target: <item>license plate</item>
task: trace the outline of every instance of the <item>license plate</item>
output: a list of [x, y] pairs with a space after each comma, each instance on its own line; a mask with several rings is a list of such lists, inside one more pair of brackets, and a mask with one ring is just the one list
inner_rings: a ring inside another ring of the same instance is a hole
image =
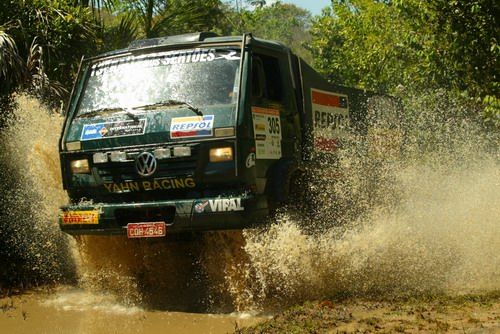
[[128, 238], [143, 238], [164, 237], [166, 234], [166, 227], [165, 222], [153, 222], [149, 223], [146, 222], [142, 223], [131, 223], [127, 224], [127, 234]]

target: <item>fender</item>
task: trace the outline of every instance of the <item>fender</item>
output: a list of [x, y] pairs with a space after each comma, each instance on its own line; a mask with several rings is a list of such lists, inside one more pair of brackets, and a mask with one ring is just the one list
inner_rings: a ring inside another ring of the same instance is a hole
[[267, 195], [270, 202], [274, 204], [283, 203], [288, 199], [290, 178], [298, 168], [298, 165], [296, 161], [290, 158], [281, 158], [267, 170], [267, 181], [265, 191]]

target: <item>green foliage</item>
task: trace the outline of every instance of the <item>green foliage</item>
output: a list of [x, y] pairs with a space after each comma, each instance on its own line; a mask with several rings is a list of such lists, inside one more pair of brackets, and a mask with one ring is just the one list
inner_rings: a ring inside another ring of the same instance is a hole
[[333, 1], [333, 9], [324, 10], [323, 15], [315, 19], [311, 29], [312, 40], [310, 44], [310, 48], [315, 59], [315, 66], [328, 77], [330, 81], [349, 86], [355, 86], [372, 89], [378, 91], [388, 91], [415, 74], [425, 77], [425, 73], [419, 73], [415, 66], [417, 62], [417, 56], [411, 53], [404, 41], [409, 41], [414, 37], [408, 22], [400, 18], [396, 8], [368, 0], [340, 1]]
[[397, 0], [396, 4], [402, 16], [413, 24], [416, 31], [420, 30], [424, 27], [428, 27], [428, 33], [433, 35], [433, 43], [424, 50], [433, 60], [435, 71], [441, 80], [441, 85], [445, 82], [452, 88], [460, 90], [466, 90], [473, 95], [483, 95], [491, 93], [499, 93], [498, 87], [499, 73], [498, 61], [500, 54], [500, 25], [498, 21], [500, 14], [500, 2], [492, 0], [474, 0], [470, 1], [440, 0], [422, 3], [416, 0], [405, 1]]
[[61, 99], [70, 88], [82, 55], [94, 55], [103, 51], [125, 47], [131, 41], [138, 38], [159, 36], [198, 31], [211, 30], [222, 15], [219, 0], [202, 1], [174, 0], [165, 1], [159, 0], [5, 0], [0, 3], [0, 78], [2, 82], [0, 94], [5, 95], [16, 89], [26, 89], [42, 96], [57, 96]]
[[303, 44], [309, 40], [310, 36], [308, 32], [311, 20], [311, 14], [306, 10], [292, 4], [288, 4], [278, 1], [268, 6], [264, 6], [265, 1], [250, 1], [250, 4], [256, 7], [254, 10], [229, 8], [226, 11], [226, 17], [229, 22], [226, 26], [226, 30], [222, 29], [224, 34], [241, 34], [245, 32], [251, 33], [255, 36], [261, 38], [279, 41], [289, 47], [309, 62], [312, 60], [309, 52], [304, 48]]
[[482, 101], [484, 105], [484, 116], [485, 120], [488, 124], [497, 128], [500, 128], [500, 98], [492, 95], [486, 95]]
[[22, 59], [19, 55], [17, 45], [13, 38], [6, 31], [6, 27], [0, 26], [0, 80], [1, 84], [0, 89], [0, 94], [7, 94], [17, 83], [21, 82], [24, 75], [25, 68]]
[[117, 3], [117, 7], [122, 14], [129, 15], [135, 18], [135, 23], [138, 27], [139, 37], [152, 38], [167, 35], [171, 35], [190, 32], [211, 30], [216, 24], [222, 15], [220, 0], [209, 0], [205, 1], [199, 0], [192, 1], [184, 0], [124, 0]]
[[[3, 27], [1, 36], [3, 45], [9, 48], [2, 48], [2, 54], [9, 55], [0, 63], [2, 67], [3, 79], [8, 78], [8, 84], [2, 86], [1, 93], [4, 94], [16, 88], [24, 88], [43, 96], [61, 96], [71, 86], [74, 74], [81, 54], [96, 49], [93, 39], [94, 24], [89, 10], [81, 7], [73, 7], [69, 1], [41, 0], [7, 0], [0, 2], [0, 23]], [[5, 73], [9, 73], [7, 78]]]
[[431, 88], [446, 88], [470, 96], [498, 95], [499, 68], [497, 63], [500, 53], [498, 41], [500, 35], [498, 21], [500, 4], [496, 1], [486, 0], [463, 1], [443, 0], [424, 2], [417, 0], [401, 1], [343, 0], [333, 0], [331, 8], [315, 19], [311, 29], [312, 39], [310, 47], [315, 59], [315, 65], [333, 82], [385, 92], [393, 92], [398, 85]]

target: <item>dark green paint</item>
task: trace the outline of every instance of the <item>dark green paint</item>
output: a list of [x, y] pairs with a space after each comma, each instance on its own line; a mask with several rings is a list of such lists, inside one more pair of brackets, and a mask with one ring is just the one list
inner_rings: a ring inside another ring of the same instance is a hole
[[[151, 221], [146, 214], [149, 210], [162, 213], [170, 231], [197, 231], [221, 229], [238, 229], [264, 223], [270, 206], [275, 207], [293, 199], [287, 198], [289, 181], [296, 173], [305, 168], [311, 157], [312, 148], [310, 138], [312, 125], [310, 93], [312, 87], [349, 95], [350, 110], [355, 117], [351, 120], [355, 128], [363, 130], [363, 123], [368, 95], [361, 91], [330, 85], [287, 48], [279, 43], [244, 36], [240, 37], [209, 37], [201, 41], [191, 40], [116, 51], [85, 61], [70, 103], [61, 140], [60, 154], [64, 186], [70, 197], [72, 203], [61, 210], [99, 210], [101, 214], [98, 225], [60, 225], [64, 231], [74, 234], [103, 234], [126, 233], [126, 222], [122, 217], [122, 209], [129, 214], [145, 214], [134, 218], [133, 222]], [[193, 112], [182, 106], [140, 112], [135, 116], [147, 119], [147, 127], [143, 135], [81, 141], [81, 150], [67, 151], [65, 144], [80, 140], [84, 124], [95, 124], [104, 121], [123, 121], [131, 118], [123, 114], [91, 118], [74, 118], [84, 87], [89, 65], [103, 59], [167, 50], [226, 47], [229, 43], [233, 49], [245, 44], [241, 53], [240, 80], [237, 105], [199, 106], [204, 115], [215, 115], [214, 129], [233, 127], [235, 136], [172, 139], [169, 132], [172, 118], [179, 117], [196, 116]], [[253, 106], [279, 110], [282, 133], [281, 150], [283, 156], [279, 159], [261, 159], [248, 166], [248, 156], [255, 153], [256, 145], [251, 111]], [[131, 155], [157, 148], [172, 148], [176, 146], [189, 146], [193, 153], [191, 157], [158, 160], [160, 170], [150, 178], [140, 177], [135, 170], [133, 159], [125, 163], [109, 163], [102, 165], [92, 163], [92, 155], [97, 152], [124, 151]], [[254, 54], [277, 59], [282, 85], [281, 101], [272, 103], [262, 98], [254, 98], [252, 94]], [[197, 186], [187, 189], [161, 190], [114, 194], [107, 191], [104, 184], [156, 179], [160, 177], [182, 178], [192, 176]], [[241, 198], [245, 210], [197, 214], [194, 210], [195, 204], [201, 201], [214, 201], [230, 198]], [[209, 162], [209, 149], [228, 146], [232, 148], [235, 161], [221, 162]], [[87, 174], [72, 174], [70, 170], [70, 160], [89, 158], [91, 172]], [[80, 204], [82, 199], [91, 200], [93, 204]], [[159, 117], [163, 126], [157, 126]]]

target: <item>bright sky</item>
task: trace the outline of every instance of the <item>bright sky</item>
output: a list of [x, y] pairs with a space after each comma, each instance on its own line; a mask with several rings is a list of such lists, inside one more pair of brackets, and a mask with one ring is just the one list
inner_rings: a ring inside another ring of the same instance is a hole
[[287, 3], [291, 3], [308, 10], [314, 15], [319, 15], [321, 12], [322, 8], [329, 6], [330, 6], [331, 2], [330, 0], [281, 0], [282, 2]]

